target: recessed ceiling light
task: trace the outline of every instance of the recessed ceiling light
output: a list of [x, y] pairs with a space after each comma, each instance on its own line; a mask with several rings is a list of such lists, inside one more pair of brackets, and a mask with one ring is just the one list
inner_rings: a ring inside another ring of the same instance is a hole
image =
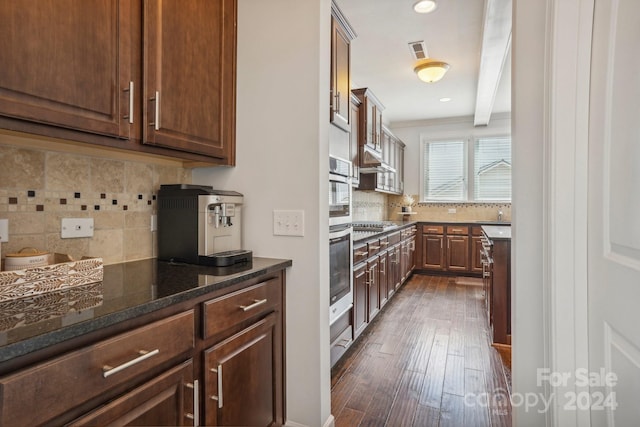
[[415, 12], [423, 14], [429, 13], [435, 10], [437, 6], [436, 1], [434, 0], [420, 0], [415, 3], [413, 7]]
[[440, 98], [440, 102], [447, 102], [451, 101], [451, 98], [447, 97], [443, 97], [445, 98]]

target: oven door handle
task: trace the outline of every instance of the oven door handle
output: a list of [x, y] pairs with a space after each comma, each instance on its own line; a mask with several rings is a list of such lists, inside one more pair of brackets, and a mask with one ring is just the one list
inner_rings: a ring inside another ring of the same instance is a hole
[[329, 234], [330, 242], [331, 243], [332, 243], [337, 239], [347, 236], [352, 233], [352, 229], [351, 225], [349, 225], [342, 228], [338, 230], [330, 230]]

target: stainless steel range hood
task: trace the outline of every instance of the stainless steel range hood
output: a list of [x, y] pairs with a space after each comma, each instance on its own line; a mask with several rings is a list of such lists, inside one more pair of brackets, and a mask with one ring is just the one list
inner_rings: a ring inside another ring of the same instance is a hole
[[384, 162], [380, 153], [374, 150], [367, 145], [363, 145], [363, 150], [361, 154], [361, 164], [359, 172], [362, 173], [396, 172], [396, 170], [389, 165], [385, 162]]

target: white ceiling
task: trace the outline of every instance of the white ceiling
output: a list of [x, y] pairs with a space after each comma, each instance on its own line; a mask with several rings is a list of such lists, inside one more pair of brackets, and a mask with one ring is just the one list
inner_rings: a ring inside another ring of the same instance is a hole
[[[416, 14], [412, 7], [415, 0], [335, 0], [357, 34], [351, 45], [352, 88], [369, 87], [384, 105], [383, 118], [388, 123], [403, 121], [468, 116], [473, 116], [476, 110], [476, 98], [481, 56], [485, 0], [438, 0], [438, 8], [430, 14]], [[450, 69], [441, 81], [434, 83], [425, 83], [419, 80], [413, 70], [415, 62], [407, 43], [424, 40], [429, 57], [450, 63]], [[507, 112], [511, 111], [510, 72], [510, 52], [505, 60], [493, 105], [493, 113]], [[450, 102], [439, 102], [444, 97], [452, 98]]]

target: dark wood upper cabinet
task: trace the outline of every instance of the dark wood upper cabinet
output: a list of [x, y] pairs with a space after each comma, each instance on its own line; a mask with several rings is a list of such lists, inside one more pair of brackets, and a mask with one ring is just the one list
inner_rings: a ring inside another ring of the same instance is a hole
[[134, 86], [135, 75], [132, 69], [132, 21], [130, 1], [39, 0], [36, 4], [29, 5], [19, 1], [2, 1], [0, 7], [0, 115], [66, 128], [121, 138], [130, 138], [134, 119], [130, 102], [130, 83]]
[[143, 104], [144, 126], [144, 143], [201, 154], [222, 159], [229, 165], [235, 164], [235, 85], [236, 0], [172, 0], [156, 1], [146, 0], [145, 5], [144, 48], [144, 100]]
[[351, 131], [350, 104], [350, 46], [351, 42], [356, 36], [349, 23], [336, 4], [332, 0], [331, 39], [331, 67], [330, 80], [331, 84], [330, 91], [330, 122], [347, 132]]
[[31, 133], [190, 160], [229, 165], [235, 165], [236, 42], [237, 0], [112, 0], [94, 1], [72, 0], [39, 0], [37, 7], [14, 1], [0, 2], [0, 127]]
[[349, 139], [350, 149], [349, 148], [350, 160], [352, 163], [352, 186], [357, 187], [360, 182], [360, 164], [359, 131], [360, 100], [354, 95], [352, 93], [350, 97], [351, 101], [351, 119]]

